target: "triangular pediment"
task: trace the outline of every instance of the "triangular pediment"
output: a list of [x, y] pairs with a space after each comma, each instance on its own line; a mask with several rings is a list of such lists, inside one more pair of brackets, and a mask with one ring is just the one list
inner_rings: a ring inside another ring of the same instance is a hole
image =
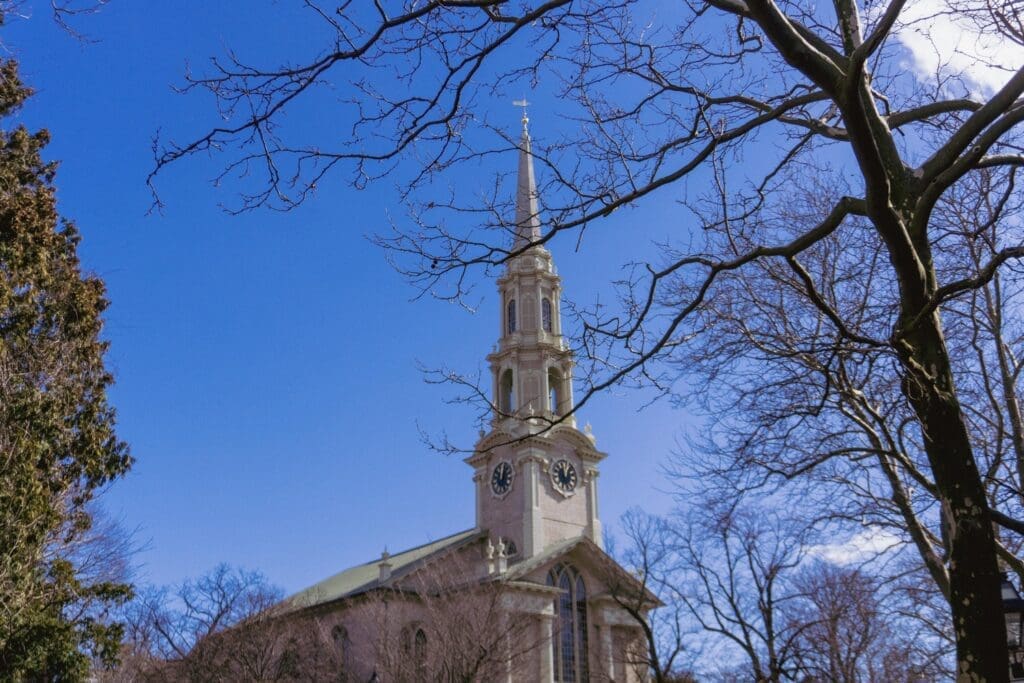
[[623, 567], [589, 538], [581, 536], [553, 545], [538, 555], [511, 566], [502, 579], [509, 581], [544, 584], [548, 572], [558, 564], [571, 564], [602, 587], [594, 597], [621, 598], [643, 605], [645, 611], [663, 604], [641, 579]]

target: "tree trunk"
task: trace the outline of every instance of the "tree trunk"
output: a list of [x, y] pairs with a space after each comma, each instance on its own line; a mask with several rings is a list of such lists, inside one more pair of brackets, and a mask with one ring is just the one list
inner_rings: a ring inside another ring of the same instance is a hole
[[1000, 589], [1001, 582], [996, 556], [993, 530], [984, 487], [979, 474], [955, 390], [947, 350], [938, 315], [932, 314], [909, 330], [901, 326], [896, 345], [904, 372], [902, 389], [920, 421], [925, 447], [940, 495], [941, 504], [949, 522], [950, 546], [950, 602], [957, 645], [957, 681], [1008, 681], [1008, 655]]

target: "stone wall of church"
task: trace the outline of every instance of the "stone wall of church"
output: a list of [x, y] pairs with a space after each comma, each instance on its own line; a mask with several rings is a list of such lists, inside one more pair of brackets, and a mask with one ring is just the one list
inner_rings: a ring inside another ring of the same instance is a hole
[[588, 492], [583, 464], [575, 453], [575, 449], [569, 444], [562, 442], [556, 445], [549, 454], [549, 465], [560, 459], [565, 459], [573, 465], [577, 475], [577, 484], [572, 494], [567, 496], [557, 490], [551, 480], [550, 472], [544, 473], [540, 488], [539, 502], [543, 527], [545, 546], [549, 546], [570, 538], [582, 535], [587, 527], [588, 519]]
[[[524, 512], [527, 508], [529, 480], [522, 463], [516, 464], [515, 457], [508, 448], [497, 451], [490, 459], [479, 484], [478, 495], [483, 502], [481, 528], [488, 530], [494, 542], [500, 537], [506, 541], [512, 540], [520, 553], [524, 548]], [[490, 481], [490, 474], [495, 464], [501, 461], [508, 461], [515, 465], [515, 477], [511, 490], [503, 497], [495, 496], [491, 490]]]
[[[437, 630], [454, 629], [451, 620], [471, 621], [459, 609], [480, 610], [481, 604], [468, 597], [464, 607], [455, 606], [446, 614], [409, 596], [389, 592], [365, 596], [327, 606], [321, 618], [323, 634], [333, 634], [324, 640], [328, 647], [335, 647], [338, 658], [345, 657], [348, 680], [366, 681], [376, 672], [383, 681], [417, 680], [410, 650], [414, 630], [422, 627], [426, 635], [427, 663], [423, 669], [429, 673], [440, 667], [442, 659], [454, 655], [447, 649], [453, 646]], [[589, 680], [593, 682], [640, 683], [646, 680], [643, 669], [635, 664], [643, 655], [643, 641], [638, 627], [629, 615], [609, 601], [599, 571], [577, 563], [591, 595], [598, 596], [588, 606], [588, 660]], [[516, 641], [509, 644], [514, 659], [511, 665], [498, 664], [498, 675], [485, 678], [506, 683], [529, 683], [553, 681], [554, 596], [537, 589], [512, 589], [501, 593], [500, 600], [508, 614], [525, 615], [531, 625], [527, 631], [516, 631]], [[543, 586], [548, 567], [541, 567], [526, 580]], [[346, 640], [343, 644], [336, 636], [343, 628]], [[488, 639], [485, 633], [477, 633], [480, 638]]]
[[320, 617], [321, 629], [321, 638], [325, 646], [333, 648], [335, 657], [342, 663], [339, 680], [366, 681], [376, 672], [381, 630], [386, 628], [387, 618], [381, 602], [371, 601], [347, 601], [328, 607], [327, 611]]

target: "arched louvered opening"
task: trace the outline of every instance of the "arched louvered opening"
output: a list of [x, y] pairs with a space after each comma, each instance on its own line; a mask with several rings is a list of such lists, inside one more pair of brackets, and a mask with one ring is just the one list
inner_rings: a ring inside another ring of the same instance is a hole
[[563, 402], [563, 379], [561, 373], [556, 369], [553, 368], [548, 371], [547, 379], [548, 387], [548, 407], [552, 414], [556, 415], [561, 415], [564, 409]]
[[517, 318], [516, 307], [516, 303], [515, 299], [510, 299], [507, 305], [506, 316], [506, 333], [511, 334], [515, 332], [517, 328], [516, 322]]
[[554, 604], [555, 618], [552, 643], [554, 670], [554, 681], [561, 683], [583, 683], [589, 681], [587, 620], [586, 590], [583, 578], [573, 566], [559, 564], [550, 571], [547, 578], [548, 585], [556, 587], [560, 590]]
[[513, 412], [514, 406], [514, 378], [512, 369], [507, 369], [502, 372], [499, 383], [499, 394], [498, 407], [502, 414], [509, 415]]
[[553, 333], [553, 324], [552, 305], [550, 299], [546, 298], [542, 298], [541, 306], [542, 330], [548, 333]]

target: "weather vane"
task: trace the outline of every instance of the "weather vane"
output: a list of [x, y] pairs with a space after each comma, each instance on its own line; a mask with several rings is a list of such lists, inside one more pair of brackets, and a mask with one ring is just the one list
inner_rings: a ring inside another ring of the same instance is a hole
[[527, 107], [531, 104], [525, 99], [525, 95], [522, 99], [514, 100], [512, 104], [515, 106], [522, 107], [523, 111], [522, 124], [523, 122], [524, 133], [527, 129], [528, 123], [529, 121], [527, 113]]

